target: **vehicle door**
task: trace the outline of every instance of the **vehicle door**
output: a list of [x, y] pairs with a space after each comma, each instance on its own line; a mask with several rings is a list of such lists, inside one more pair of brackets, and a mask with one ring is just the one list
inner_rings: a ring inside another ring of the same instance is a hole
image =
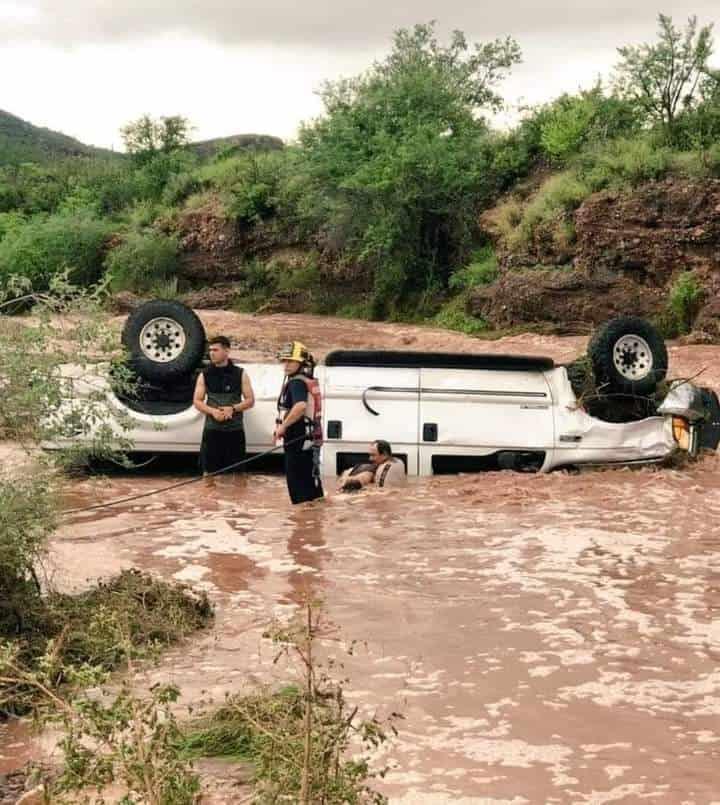
[[489, 459], [504, 451], [534, 451], [539, 456], [552, 448], [554, 439], [551, 391], [541, 371], [478, 369], [450, 369], [432, 368], [421, 370], [419, 473], [423, 475], [446, 471], [495, 469], [496, 465]]
[[372, 441], [385, 438], [392, 446], [394, 454], [406, 463], [408, 474], [417, 475], [420, 370], [416, 368], [383, 368], [363, 366], [325, 366], [324, 371], [324, 407], [325, 435], [323, 462], [323, 471], [327, 474], [337, 474], [349, 466], [367, 460], [368, 445]]

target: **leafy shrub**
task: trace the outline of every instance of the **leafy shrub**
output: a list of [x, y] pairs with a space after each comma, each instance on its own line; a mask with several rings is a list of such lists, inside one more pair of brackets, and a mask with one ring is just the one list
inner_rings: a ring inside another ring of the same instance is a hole
[[[61, 211], [72, 213], [90, 208], [97, 214], [109, 215], [118, 212], [141, 195], [142, 189], [138, 181], [138, 175], [133, 166], [124, 161], [75, 157], [43, 165], [17, 165], [0, 168], [0, 212], [7, 203], [3, 199], [9, 197], [11, 204], [4, 209], [14, 209], [29, 215], [40, 213], [55, 213]], [[9, 196], [2, 190], [7, 187]]]
[[218, 159], [211, 162], [201, 165], [195, 170], [194, 175], [201, 186], [206, 187], [211, 187], [219, 189], [230, 189], [240, 180], [243, 174], [244, 157], [240, 156], [228, 158]]
[[525, 118], [516, 129], [503, 136], [495, 136], [488, 141], [491, 148], [491, 171], [494, 178], [496, 192], [504, 192], [520, 179], [526, 177], [536, 163], [541, 153], [539, 128], [533, 118]]
[[176, 175], [190, 172], [194, 167], [196, 160], [189, 152], [177, 151], [169, 153], [158, 153], [133, 172], [133, 180], [135, 184], [137, 198], [154, 200], [158, 201], [162, 199], [167, 186]]
[[720, 140], [720, 90], [716, 89], [706, 100], [695, 108], [687, 110], [677, 119], [673, 135], [673, 140], [676, 147], [684, 149], [707, 149]]
[[434, 321], [435, 324], [446, 329], [453, 330], [465, 333], [469, 335], [476, 335], [489, 329], [487, 323], [484, 319], [473, 316], [467, 313], [467, 294], [461, 294], [450, 301], [436, 314]]
[[[8, 641], [1, 648], [12, 652], [4, 657], [0, 649], [0, 670], [8, 660], [15, 669], [24, 669], [28, 676], [34, 673], [49, 673], [48, 688], [57, 690], [76, 669], [91, 668], [98, 672], [110, 672], [135, 659], [152, 656], [161, 648], [177, 643], [190, 633], [208, 625], [214, 613], [205, 594], [196, 594], [181, 585], [160, 580], [136, 570], [126, 570], [80, 594], [72, 595], [51, 592], [25, 601], [20, 623], [16, 617], [0, 620], [0, 640]], [[5, 672], [0, 683], [0, 714], [28, 712], [39, 697], [39, 691], [17, 679], [13, 682]], [[46, 666], [48, 653], [52, 656], [52, 665]], [[20, 507], [21, 512], [27, 512], [27, 503]], [[53, 520], [44, 512], [48, 524]], [[40, 498], [37, 491], [32, 499]]]
[[240, 220], [249, 223], [257, 223], [271, 215], [275, 209], [272, 193], [272, 187], [264, 182], [259, 182], [242, 186], [237, 189], [230, 212]]
[[135, 230], [140, 231], [151, 227], [166, 209], [163, 205], [157, 203], [149, 200], [141, 200], [134, 203], [126, 212], [125, 217], [130, 227]]
[[58, 206], [57, 212], [61, 215], [72, 216], [86, 216], [99, 218], [103, 213], [101, 200], [96, 191], [90, 187], [82, 186], [74, 186], [62, 200]]
[[67, 272], [70, 281], [86, 287], [101, 278], [103, 252], [110, 229], [108, 223], [93, 218], [77, 216], [53, 216], [47, 219], [38, 218], [10, 229], [0, 243], [0, 285], [4, 285], [13, 277], [24, 277], [36, 291], [47, 289], [52, 278]]
[[2, 240], [4, 236], [12, 231], [19, 229], [26, 221], [25, 217], [21, 214], [17, 212], [0, 212], [0, 240]]
[[187, 172], [174, 174], [169, 177], [163, 191], [162, 198], [163, 202], [169, 205], [178, 205], [195, 193], [199, 192], [202, 186], [199, 180], [195, 174]]
[[695, 179], [715, 178], [720, 177], [720, 144], [717, 143], [706, 148], [702, 148], [692, 151], [674, 153], [672, 159], [672, 173]]
[[376, 717], [364, 721], [347, 701], [344, 688], [346, 681], [336, 681], [334, 674], [344, 669], [342, 660], [333, 659], [324, 666], [318, 658], [317, 640], [330, 635], [337, 637], [336, 630], [322, 616], [322, 611], [307, 603], [304, 617], [283, 625], [277, 624], [266, 633], [277, 645], [278, 653], [298, 669], [299, 683], [276, 691], [266, 688], [250, 694], [229, 696], [221, 709], [196, 721], [183, 744], [188, 756], [222, 756], [247, 759], [253, 762], [255, 774], [255, 802], [323, 803], [327, 805], [380, 805], [387, 802], [385, 797], [371, 788], [373, 778], [385, 776], [387, 769], [374, 769], [373, 759], [391, 734], [398, 734], [393, 723], [401, 714], [393, 713], [383, 722]]
[[456, 291], [461, 291], [479, 285], [486, 285], [491, 283], [497, 278], [498, 272], [497, 258], [492, 246], [487, 246], [474, 252], [470, 263], [452, 274], [449, 281], [449, 289]]
[[360, 301], [348, 303], [346, 300], [338, 304], [335, 311], [336, 315], [344, 318], [368, 320], [371, 316], [371, 309], [368, 300], [364, 299]]
[[590, 99], [578, 98], [556, 108], [547, 121], [543, 124], [541, 134], [541, 143], [544, 151], [552, 158], [561, 162], [578, 151], [586, 139], [597, 110], [596, 106]]
[[122, 244], [109, 253], [105, 262], [111, 287], [114, 291], [127, 290], [138, 292], [149, 291], [156, 285], [172, 278], [176, 274], [178, 259], [178, 243], [175, 238], [151, 231], [128, 233]]
[[664, 178], [672, 168], [672, 152], [669, 147], [657, 144], [652, 138], [647, 136], [643, 138], [614, 140], [601, 148], [591, 149], [580, 155], [578, 166], [579, 174], [593, 192], [610, 187], [635, 187], [648, 181]]
[[[117, 693], [103, 697], [79, 697], [59, 708], [64, 737], [60, 743], [63, 759], [62, 767], [56, 778], [47, 782], [46, 800], [61, 805], [74, 805], [79, 802], [90, 802], [87, 792], [90, 788], [97, 794], [92, 801], [99, 803], [108, 802], [103, 796], [111, 786], [121, 803], [152, 803], [156, 805], [196, 805], [200, 797], [200, 781], [191, 761], [182, 757], [181, 742], [183, 736], [175, 712], [180, 693], [174, 685], [155, 685], [142, 697], [136, 694], [129, 682], [125, 681]], [[103, 751], [96, 751], [99, 744]]]
[[278, 276], [269, 265], [259, 260], [251, 260], [243, 266], [242, 279], [242, 294], [234, 308], [242, 312], [253, 312], [269, 300], [278, 289]]
[[65, 162], [52, 167], [41, 166], [33, 164], [21, 164], [0, 169], [0, 187], [5, 186], [5, 190], [0, 193], [0, 198], [4, 196], [6, 201], [2, 201], [4, 212], [13, 209], [29, 215], [55, 212], [62, 199], [68, 191], [71, 171]]
[[311, 290], [317, 288], [322, 282], [321, 274], [317, 265], [313, 263], [309, 264], [300, 268], [286, 269], [279, 277], [279, 288], [286, 291], [301, 290]]
[[98, 201], [102, 214], [109, 215], [117, 213], [135, 201], [142, 194], [142, 189], [137, 179], [137, 174], [133, 166], [129, 163], [124, 161], [92, 160], [84, 160], [80, 165], [75, 167], [73, 175], [73, 182], [75, 187], [81, 187], [90, 190]]
[[697, 315], [704, 296], [703, 289], [693, 272], [685, 272], [676, 279], [670, 290], [668, 301], [668, 308], [674, 317], [680, 333], [686, 333], [690, 331], [694, 320]]
[[39, 590], [34, 582], [33, 573], [45, 551], [47, 540], [55, 527], [55, 501], [47, 486], [46, 479], [29, 476], [12, 483], [0, 478], [0, 550], [3, 558], [0, 564], [0, 637], [6, 637], [17, 633], [24, 620], [33, 620], [32, 609], [39, 604]]
[[600, 83], [594, 87], [575, 95], [563, 95], [536, 111], [540, 133], [540, 142], [543, 152], [554, 161], [565, 162], [588, 144], [596, 144], [638, 131], [642, 124], [642, 119], [632, 104], [617, 97], [605, 95]]
[[199, 168], [194, 174], [201, 188], [210, 188], [218, 190], [229, 199], [229, 213], [240, 220], [252, 224], [272, 216], [276, 210], [280, 179], [285, 156], [283, 152], [248, 152], [230, 158], [220, 159]]
[[565, 212], [576, 210], [589, 194], [589, 187], [580, 179], [571, 173], [566, 172], [554, 176], [545, 183], [531, 204], [528, 209], [536, 208], [551, 211], [559, 210]]
[[0, 214], [4, 214], [12, 211], [16, 211], [22, 204], [22, 198], [17, 189], [9, 183], [2, 180], [0, 175]]

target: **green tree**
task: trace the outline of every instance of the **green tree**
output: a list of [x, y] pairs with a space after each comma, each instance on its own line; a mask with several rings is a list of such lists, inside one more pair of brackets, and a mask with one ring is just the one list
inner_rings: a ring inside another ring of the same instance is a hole
[[127, 152], [142, 162], [147, 161], [159, 153], [170, 153], [188, 144], [191, 127], [189, 121], [181, 116], [172, 116], [155, 119], [146, 114], [126, 125], [120, 130]]
[[578, 152], [587, 144], [602, 142], [633, 133], [639, 129], [641, 124], [637, 111], [629, 101], [605, 94], [602, 84], [598, 81], [594, 87], [574, 95], [564, 94], [535, 110], [536, 121], [540, 132], [540, 144], [545, 155], [556, 161], [562, 162]]
[[14, 220], [0, 243], [0, 292], [13, 296], [11, 285], [20, 283], [23, 293], [29, 288], [34, 291], [46, 291], [56, 278], [66, 275], [74, 283], [86, 288], [97, 282], [101, 278], [103, 257], [107, 240], [111, 232], [111, 226], [107, 221], [83, 214], [62, 214], [47, 218], [38, 216], [27, 221]]
[[325, 84], [322, 95], [327, 114], [301, 129], [298, 168], [306, 174], [301, 205], [321, 224], [321, 238], [346, 259], [360, 264], [372, 279], [374, 316], [386, 315], [406, 293], [431, 291], [446, 285], [453, 267], [464, 262], [470, 249], [476, 212], [492, 188], [491, 143], [487, 125], [479, 113], [502, 105], [496, 86], [520, 57], [519, 47], [511, 38], [470, 46], [461, 32], [454, 33], [447, 47], [438, 41], [433, 24], [397, 31], [391, 55], [358, 77]]
[[113, 291], [128, 290], [136, 292], [149, 292], [176, 275], [178, 259], [178, 243], [175, 238], [150, 230], [145, 232], [132, 232], [126, 235], [122, 243], [110, 251], [105, 261], [110, 287]]
[[708, 63], [713, 51], [712, 24], [698, 28], [697, 16], [690, 17], [684, 31], [675, 27], [670, 17], [660, 14], [658, 39], [654, 44], [630, 45], [618, 49], [621, 60], [617, 66], [616, 87], [621, 95], [636, 102], [650, 120], [661, 123], [670, 137], [673, 136], [678, 115], [681, 110], [692, 108], [697, 101], [702, 84], [710, 75]]

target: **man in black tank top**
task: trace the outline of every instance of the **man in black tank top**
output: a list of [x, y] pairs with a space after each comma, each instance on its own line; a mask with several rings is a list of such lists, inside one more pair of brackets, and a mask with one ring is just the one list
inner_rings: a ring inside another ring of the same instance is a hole
[[230, 342], [225, 336], [219, 336], [209, 341], [209, 354], [211, 365], [202, 371], [198, 377], [194, 397], [194, 407], [206, 415], [200, 454], [200, 465], [203, 473], [215, 473], [243, 460], [245, 456], [245, 439], [243, 412], [253, 407], [254, 397], [249, 377], [242, 368], [235, 365], [229, 356]]

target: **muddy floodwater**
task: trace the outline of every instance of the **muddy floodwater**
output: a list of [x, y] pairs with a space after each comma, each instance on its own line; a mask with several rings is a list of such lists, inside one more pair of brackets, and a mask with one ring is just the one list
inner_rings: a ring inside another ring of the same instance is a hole
[[[214, 628], [164, 655], [160, 665], [143, 671], [147, 681], [172, 680], [180, 686], [185, 702], [216, 698], [254, 682], [286, 679], [263, 632], [272, 618], [287, 619], [308, 594], [320, 598], [341, 636], [325, 643], [325, 653], [341, 657], [344, 641], [364, 641], [345, 662], [352, 700], [367, 714], [404, 713], [398, 735], [377, 759], [391, 768], [378, 787], [395, 803], [720, 803], [720, 460], [711, 456], [685, 469], [620, 469], [540, 476], [496, 473], [415, 480], [404, 489], [349, 496], [332, 496], [317, 504], [291, 509], [281, 475], [255, 474], [202, 483], [145, 500], [74, 517], [54, 537], [49, 565], [56, 583], [67, 590], [124, 567], [138, 566], [207, 590], [218, 610]], [[66, 506], [78, 506], [149, 490], [178, 476], [143, 473], [69, 482]], [[720, 388], [720, 348], [676, 346], [671, 352], [674, 370], [686, 376], [706, 367], [705, 383]], [[583, 339], [550, 339], [539, 345], [520, 338], [490, 348], [573, 357]], [[0, 736], [0, 772], [39, 750], [18, 727]]]

